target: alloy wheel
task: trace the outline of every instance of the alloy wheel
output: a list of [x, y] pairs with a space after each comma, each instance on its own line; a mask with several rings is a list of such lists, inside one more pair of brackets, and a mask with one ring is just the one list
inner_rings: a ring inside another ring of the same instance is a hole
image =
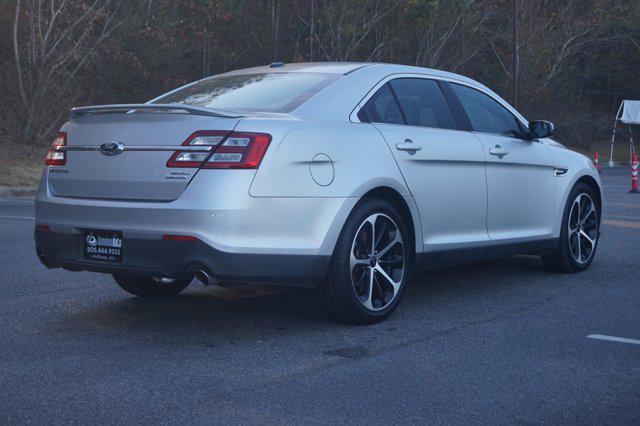
[[570, 210], [568, 224], [568, 235], [570, 251], [575, 261], [579, 264], [585, 264], [590, 260], [594, 252], [596, 246], [598, 226], [597, 212], [592, 198], [587, 193], [580, 193], [575, 199]]
[[403, 239], [399, 227], [388, 215], [377, 213], [369, 216], [362, 222], [355, 235], [350, 254], [350, 273], [354, 290], [360, 302], [366, 308], [373, 311], [383, 310], [397, 297], [405, 272], [406, 263]]

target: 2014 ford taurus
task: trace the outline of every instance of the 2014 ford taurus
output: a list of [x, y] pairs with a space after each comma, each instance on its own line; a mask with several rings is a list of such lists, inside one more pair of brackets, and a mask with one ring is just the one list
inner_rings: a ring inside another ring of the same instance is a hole
[[230, 72], [199, 80], [143, 104], [89, 106], [73, 109], [51, 146], [36, 200], [36, 254], [46, 266], [109, 273], [123, 289], [137, 296], [165, 296], [180, 293], [194, 278], [206, 284], [221, 282], [253, 282], [318, 287], [318, 296], [332, 317], [348, 323], [373, 323], [386, 317], [397, 307], [411, 271], [519, 254], [537, 254], [553, 271], [578, 272], [587, 268], [596, 254], [602, 206], [601, 183], [591, 161], [549, 138], [555, 127], [548, 121], [528, 121], [493, 91], [466, 77], [436, 70], [388, 64], [354, 63], [278, 64]]

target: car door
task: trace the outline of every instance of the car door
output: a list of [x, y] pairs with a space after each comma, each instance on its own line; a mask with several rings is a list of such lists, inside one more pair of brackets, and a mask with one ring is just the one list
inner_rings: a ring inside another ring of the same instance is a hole
[[473, 132], [482, 143], [487, 156], [487, 166], [486, 170], [488, 197], [487, 230], [494, 246], [509, 243], [514, 243], [551, 238], [555, 219], [555, 192], [554, 167], [552, 155], [548, 147], [539, 141], [528, 139], [526, 126], [508, 109], [490, 95], [463, 84], [449, 83], [449, 86], [466, 114]]
[[469, 132], [460, 131], [450, 108], [437, 81], [425, 78], [395, 78], [383, 85], [365, 105], [359, 116], [373, 124], [384, 136], [399, 166], [407, 185], [417, 204], [421, 220], [424, 252], [435, 256], [423, 256], [427, 267], [430, 263], [445, 264], [479, 259], [485, 257], [489, 239], [486, 229], [487, 199], [485, 169], [485, 155], [479, 140]]

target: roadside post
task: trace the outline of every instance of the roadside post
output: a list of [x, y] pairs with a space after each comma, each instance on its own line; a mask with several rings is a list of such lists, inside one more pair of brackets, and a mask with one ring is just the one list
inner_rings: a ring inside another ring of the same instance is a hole
[[632, 193], [640, 193], [638, 182], [638, 156], [636, 152], [633, 152], [632, 157], [632, 187], [631, 191], [628, 192]]

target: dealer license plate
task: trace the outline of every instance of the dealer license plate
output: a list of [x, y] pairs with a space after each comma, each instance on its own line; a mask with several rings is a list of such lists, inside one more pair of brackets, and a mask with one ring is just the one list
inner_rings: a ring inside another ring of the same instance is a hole
[[83, 252], [85, 260], [99, 261], [121, 263], [123, 255], [122, 248], [122, 231], [85, 229], [83, 232]]

